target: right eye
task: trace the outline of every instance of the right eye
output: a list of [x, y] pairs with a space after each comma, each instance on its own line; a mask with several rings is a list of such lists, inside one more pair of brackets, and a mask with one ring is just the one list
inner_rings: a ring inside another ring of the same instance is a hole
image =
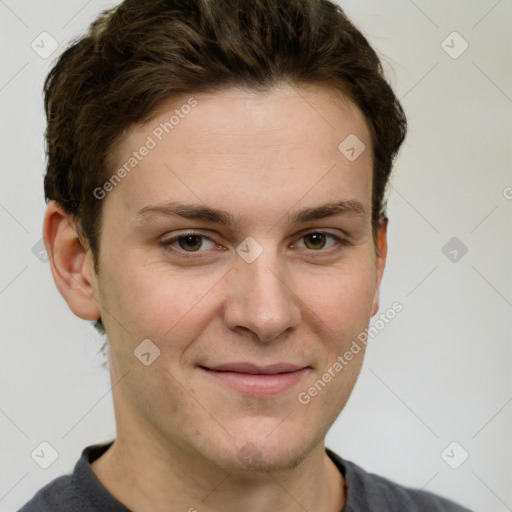
[[162, 246], [171, 246], [179, 251], [180, 250], [187, 252], [205, 252], [200, 249], [208, 249], [216, 246], [216, 244], [204, 235], [197, 233], [188, 233], [177, 236], [161, 241]]

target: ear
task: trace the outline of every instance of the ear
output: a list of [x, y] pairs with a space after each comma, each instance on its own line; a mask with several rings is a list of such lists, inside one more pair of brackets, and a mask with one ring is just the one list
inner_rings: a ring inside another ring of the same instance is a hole
[[74, 217], [65, 211], [53, 200], [48, 204], [44, 220], [43, 235], [53, 277], [59, 291], [74, 314], [82, 319], [91, 320], [97, 320], [100, 316], [99, 306], [95, 298], [97, 287], [96, 277], [94, 271], [91, 250], [83, 247], [76, 229]]
[[370, 316], [373, 317], [377, 312], [379, 308], [379, 295], [380, 285], [385, 268], [387, 253], [387, 229], [388, 221], [387, 217], [382, 217], [379, 223], [377, 238], [376, 265], [376, 281]]

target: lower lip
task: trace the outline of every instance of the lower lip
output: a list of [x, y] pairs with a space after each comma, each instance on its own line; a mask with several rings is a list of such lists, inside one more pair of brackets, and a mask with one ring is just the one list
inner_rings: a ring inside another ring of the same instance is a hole
[[244, 394], [252, 396], [272, 396], [283, 392], [291, 388], [298, 383], [303, 376], [307, 372], [308, 368], [286, 373], [275, 374], [269, 375], [241, 373], [228, 371], [215, 371], [204, 368], [202, 369], [226, 385]]

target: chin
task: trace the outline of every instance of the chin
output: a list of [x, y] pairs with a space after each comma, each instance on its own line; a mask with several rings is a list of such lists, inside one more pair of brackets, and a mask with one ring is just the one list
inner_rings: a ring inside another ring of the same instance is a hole
[[[229, 472], [248, 473], [266, 472], [292, 469], [298, 467], [307, 457], [315, 447], [316, 443], [301, 436], [294, 439], [292, 436], [284, 436], [270, 440], [268, 431], [257, 439], [255, 435], [249, 436], [252, 441], [242, 437], [230, 442], [222, 453], [211, 453], [210, 445], [210, 459], [219, 467]], [[286, 438], [287, 442], [282, 439]]]

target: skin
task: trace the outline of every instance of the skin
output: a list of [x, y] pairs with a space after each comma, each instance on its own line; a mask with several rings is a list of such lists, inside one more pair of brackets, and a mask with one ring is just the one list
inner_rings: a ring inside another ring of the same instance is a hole
[[[92, 256], [84, 240], [80, 241], [73, 221], [56, 203], [49, 203], [43, 228], [55, 282], [74, 314], [91, 321], [101, 316], [108, 336], [117, 436], [113, 446], [91, 466], [105, 488], [132, 510], [265, 511], [269, 510], [339, 512], [346, 501], [345, 480], [324, 451], [324, 436], [349, 399], [362, 365], [365, 348], [305, 406], [298, 401], [297, 394], [308, 389], [347, 350], [378, 309], [379, 289], [387, 253], [386, 224], [380, 226], [376, 248], [371, 231], [372, 160], [370, 135], [363, 115], [347, 98], [328, 86], [280, 86], [264, 93], [235, 88], [193, 95], [198, 104], [104, 199], [98, 275], [94, 274]], [[297, 385], [273, 396], [249, 396], [224, 385], [199, 367], [244, 360], [263, 365], [284, 361], [309, 367]], [[165, 103], [147, 124], [130, 127], [112, 154], [112, 173], [146, 142], [148, 134], [189, 99], [184, 96]], [[234, 226], [156, 213], [138, 214], [141, 209], [171, 201], [215, 208], [231, 213], [237, 222]], [[364, 213], [347, 212], [304, 222], [292, 222], [294, 212], [342, 200], [359, 201]], [[349, 161], [337, 147], [350, 134], [356, 134], [367, 148], [355, 161]], [[264, 250], [251, 264], [243, 260], [235, 249], [250, 235]], [[144, 339], [151, 339], [161, 354], [147, 367], [133, 353]], [[195, 240], [200, 252], [186, 252], [176, 239], [190, 229], [208, 238]], [[325, 239], [304, 235], [327, 231]], [[174, 237], [174, 243], [165, 247], [161, 242]], [[343, 246], [331, 234], [347, 241]]]

